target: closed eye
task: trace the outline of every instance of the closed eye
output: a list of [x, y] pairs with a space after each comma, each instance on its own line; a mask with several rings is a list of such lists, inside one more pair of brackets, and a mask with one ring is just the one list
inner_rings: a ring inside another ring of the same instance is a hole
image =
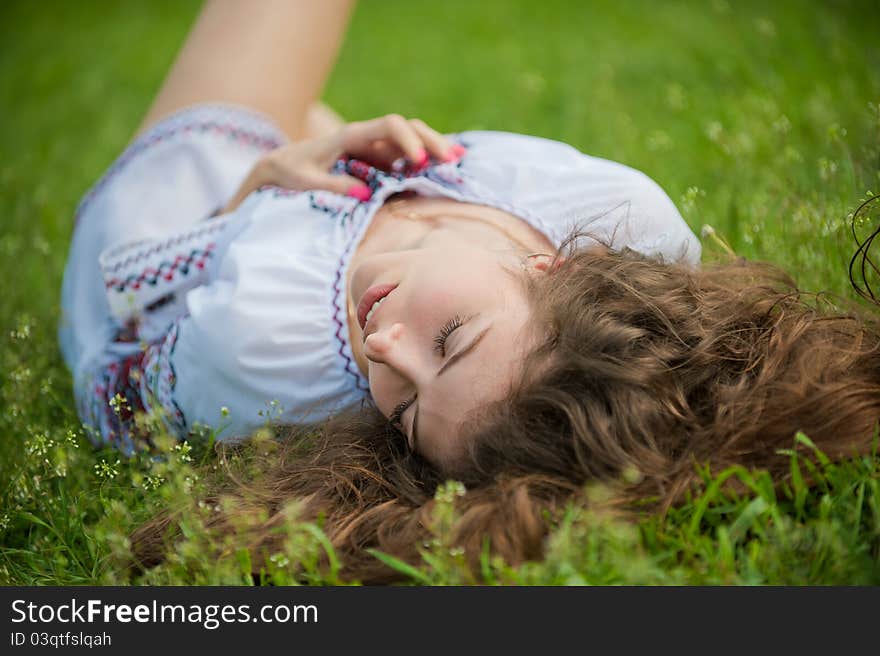
[[398, 404], [393, 410], [389, 418], [389, 422], [396, 428], [402, 432], [405, 432], [401, 422], [403, 414], [410, 405], [415, 402], [417, 396], [413, 396], [413, 397]]
[[[442, 326], [438, 334], [434, 339], [434, 350], [445, 358], [446, 354], [446, 344], [449, 337], [467, 321], [459, 315], [455, 315]], [[418, 394], [399, 403], [392, 411], [389, 417], [389, 423], [406, 437], [408, 437], [402, 423], [402, 415], [418, 399]], [[466, 352], [475, 345], [488, 329], [483, 331], [469, 346], [461, 351]], [[417, 420], [413, 421], [413, 447], [416, 439], [416, 430]], [[442, 373], [444, 367], [452, 363], [447, 361], [438, 373]], [[458, 353], [452, 358], [454, 362], [462, 353]]]
[[452, 333], [463, 325], [464, 321], [459, 315], [456, 315], [443, 326], [438, 334], [434, 339], [434, 350], [442, 356], [446, 356], [446, 343], [449, 337]]

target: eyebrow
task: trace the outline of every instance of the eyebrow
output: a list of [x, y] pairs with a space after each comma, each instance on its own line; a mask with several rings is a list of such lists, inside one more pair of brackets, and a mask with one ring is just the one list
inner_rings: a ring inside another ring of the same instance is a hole
[[[437, 372], [436, 377], [441, 375], [464, 356], [473, 350], [490, 330], [493, 324], [491, 324], [474, 336], [469, 343], [454, 353], [441, 367]], [[421, 405], [419, 405], [416, 410], [413, 420], [412, 431], [412, 450], [416, 452], [418, 443], [418, 423]]]

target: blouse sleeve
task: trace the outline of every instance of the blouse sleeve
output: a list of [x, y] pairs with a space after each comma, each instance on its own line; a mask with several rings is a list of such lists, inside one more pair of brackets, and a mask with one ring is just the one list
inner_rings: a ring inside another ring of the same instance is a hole
[[240, 230], [244, 221], [232, 214], [213, 216], [185, 230], [155, 239], [140, 240], [111, 247], [101, 253], [99, 263], [111, 315], [119, 328], [136, 336], [141, 341], [152, 342], [165, 332], [171, 321], [185, 312], [184, 293], [207, 282], [210, 278], [210, 270], [218, 255], [230, 240], [233, 232]]

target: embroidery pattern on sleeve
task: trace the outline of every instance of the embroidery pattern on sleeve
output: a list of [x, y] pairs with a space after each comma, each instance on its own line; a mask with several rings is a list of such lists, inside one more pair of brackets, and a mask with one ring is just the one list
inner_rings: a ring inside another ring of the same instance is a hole
[[171, 325], [164, 340], [148, 348], [145, 354], [143, 374], [140, 390], [146, 412], [158, 410], [170, 432], [182, 438], [187, 434], [187, 423], [183, 412], [173, 397], [177, 379], [172, 359], [177, 344], [180, 322], [186, 317], [181, 317]]
[[183, 317], [172, 324], [164, 338], [121, 360], [109, 363], [93, 372], [86, 387], [88, 391], [78, 399], [80, 413], [88, 425], [99, 433], [91, 438], [96, 443], [106, 443], [129, 455], [153, 446], [149, 436], [137, 434], [134, 417], [139, 414], [151, 415], [161, 420], [171, 435], [183, 440], [187, 433], [187, 422], [183, 412], [173, 398], [176, 380], [172, 359], [178, 336], [179, 324]]
[[[182, 293], [205, 282], [208, 274], [207, 267], [210, 260], [214, 259], [218, 238], [223, 239], [220, 235], [230, 224], [229, 220], [218, 219], [188, 232], [159, 241], [145, 241], [128, 244], [102, 254], [99, 260], [111, 313], [120, 325], [138, 324], [146, 315], [162, 307], [163, 303], [172, 293]], [[164, 318], [169, 321], [174, 318], [169, 316]]]

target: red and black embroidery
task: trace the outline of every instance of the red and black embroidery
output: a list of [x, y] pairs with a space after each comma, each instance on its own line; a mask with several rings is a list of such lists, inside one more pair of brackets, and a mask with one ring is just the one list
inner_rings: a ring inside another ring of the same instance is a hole
[[213, 242], [208, 244], [203, 248], [195, 248], [184, 254], [180, 254], [169, 260], [164, 260], [155, 267], [148, 267], [139, 273], [127, 275], [124, 279], [115, 277], [105, 278], [105, 285], [107, 289], [113, 289], [118, 292], [123, 292], [128, 289], [139, 290], [143, 284], [154, 286], [161, 282], [172, 282], [177, 275], [188, 276], [194, 266], [197, 270], [204, 270], [207, 261], [213, 257], [213, 251], [216, 246]]
[[80, 415], [86, 424], [94, 430], [93, 441], [98, 444], [109, 444], [130, 455], [137, 451], [152, 448], [153, 444], [148, 432], [141, 434], [137, 427], [136, 417], [140, 414], [154, 414], [160, 416], [171, 434], [183, 439], [187, 433], [187, 422], [181, 409], [173, 398], [176, 381], [172, 358], [177, 341], [180, 319], [171, 325], [165, 337], [139, 351], [95, 369], [84, 384], [78, 387], [77, 401]]
[[196, 240], [207, 235], [221, 231], [225, 228], [226, 222], [216, 221], [201, 226], [193, 231], [159, 242], [145, 242], [151, 244], [148, 248], [138, 248], [143, 242], [124, 244], [118, 248], [106, 251], [102, 259], [111, 260], [127, 252], [130, 252], [125, 258], [102, 266], [105, 276], [111, 273], [115, 273], [125, 268], [133, 265], [163, 251], [172, 249], [183, 244]]

